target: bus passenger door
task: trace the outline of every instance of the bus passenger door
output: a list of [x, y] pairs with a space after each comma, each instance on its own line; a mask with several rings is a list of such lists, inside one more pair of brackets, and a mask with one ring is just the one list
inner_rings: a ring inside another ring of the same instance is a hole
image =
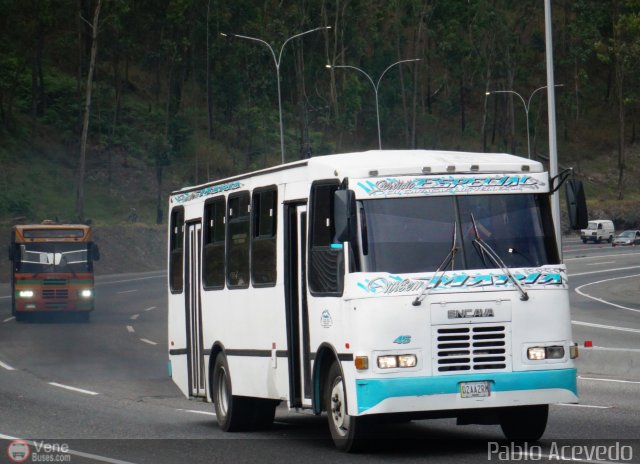
[[311, 369], [308, 312], [307, 303], [306, 270], [307, 252], [306, 254], [307, 209], [306, 205], [285, 205], [286, 235], [285, 239], [287, 256], [285, 274], [285, 284], [287, 299], [287, 342], [288, 340], [290, 403], [290, 407], [311, 407]]
[[186, 313], [188, 369], [190, 396], [199, 397], [206, 397], [205, 365], [203, 343], [200, 285], [201, 279], [201, 245], [202, 239], [201, 222], [186, 223], [185, 244], [185, 309]]

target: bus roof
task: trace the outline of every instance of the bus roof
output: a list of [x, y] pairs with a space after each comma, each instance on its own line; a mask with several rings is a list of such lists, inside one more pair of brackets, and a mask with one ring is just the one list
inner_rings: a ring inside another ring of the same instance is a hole
[[333, 177], [341, 179], [345, 177], [359, 178], [385, 176], [473, 173], [539, 173], [544, 171], [543, 165], [537, 161], [513, 155], [501, 153], [485, 153], [435, 150], [371, 150], [367, 151], [320, 156], [218, 180], [204, 184], [188, 187], [172, 192], [172, 195], [180, 194], [218, 184], [231, 182], [251, 177], [260, 176], [287, 170], [307, 168], [309, 180]]
[[13, 235], [16, 242], [60, 241], [90, 241], [91, 231], [90, 226], [83, 224], [23, 224], [13, 226]]

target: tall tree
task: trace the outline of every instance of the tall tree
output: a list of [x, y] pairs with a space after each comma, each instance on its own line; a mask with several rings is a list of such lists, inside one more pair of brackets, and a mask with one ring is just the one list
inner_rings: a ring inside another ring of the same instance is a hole
[[92, 33], [91, 49], [91, 53], [85, 93], [85, 98], [83, 124], [82, 133], [80, 143], [80, 156], [78, 172], [77, 197], [76, 198], [76, 214], [79, 221], [84, 221], [84, 184], [86, 165], [86, 158], [87, 142], [91, 108], [94, 70], [95, 66], [98, 46], [99, 17], [102, 3], [102, 0], [97, 0], [94, 12], [93, 20], [90, 25]]

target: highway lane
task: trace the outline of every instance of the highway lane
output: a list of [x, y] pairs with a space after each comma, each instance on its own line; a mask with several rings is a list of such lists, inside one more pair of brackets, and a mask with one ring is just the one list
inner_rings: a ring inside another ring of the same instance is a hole
[[[8, 300], [0, 298], [0, 361], [14, 370], [0, 366], [0, 436], [41, 438], [65, 440], [75, 449], [97, 455], [86, 462], [106, 462], [101, 457], [129, 462], [182, 463], [186, 454], [192, 462], [202, 459], [208, 462], [273, 462], [294, 458], [311, 462], [383, 461], [424, 462], [425, 458], [435, 458], [439, 462], [476, 462], [487, 458], [487, 441], [501, 440], [502, 436], [498, 426], [456, 426], [453, 420], [418, 421], [390, 426], [381, 431], [372, 455], [346, 456], [335, 451], [330, 443], [325, 418], [291, 413], [280, 407], [273, 430], [246, 434], [224, 434], [216, 427], [212, 405], [183, 398], [168, 378], [166, 370], [166, 302], [165, 277], [162, 272], [141, 275], [111, 276], [97, 279], [98, 306], [89, 324], [52, 321], [20, 325], [11, 320]], [[554, 405], [544, 442], [547, 446], [555, 439], [609, 439], [635, 438], [638, 428], [640, 382], [611, 382], [611, 376], [589, 374], [579, 380], [582, 406]], [[626, 275], [640, 270], [614, 271], [609, 269], [638, 266], [640, 254], [592, 245], [590, 249], [565, 252], [573, 286]], [[572, 292], [573, 319], [585, 322], [638, 327], [634, 312], [609, 309], [601, 303]], [[595, 331], [604, 346], [613, 346], [625, 333], [576, 325], [573, 329], [578, 336]], [[607, 286], [588, 287], [592, 294], [601, 297]], [[629, 378], [623, 371], [612, 380]], [[0, 296], [7, 296], [6, 287], [0, 286]], [[614, 293], [605, 296], [612, 299], [621, 296]], [[631, 337], [621, 345], [635, 342]], [[52, 383], [77, 389], [70, 390]]]
[[598, 346], [621, 349], [640, 350], [640, 247], [612, 247], [608, 244], [584, 244], [575, 240], [564, 241], [564, 260], [567, 265], [571, 287], [572, 319], [575, 339], [581, 341], [589, 340]]

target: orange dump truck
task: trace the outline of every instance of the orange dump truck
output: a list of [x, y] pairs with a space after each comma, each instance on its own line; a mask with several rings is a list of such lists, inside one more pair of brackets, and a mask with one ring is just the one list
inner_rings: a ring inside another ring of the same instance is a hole
[[94, 309], [94, 282], [93, 261], [99, 259], [98, 247], [91, 241], [91, 227], [81, 224], [52, 224], [46, 221], [41, 225], [14, 225], [11, 234], [11, 243], [9, 247], [9, 257], [12, 263], [12, 313], [18, 322], [24, 320], [29, 313], [77, 313], [79, 318], [88, 320], [90, 312]]

